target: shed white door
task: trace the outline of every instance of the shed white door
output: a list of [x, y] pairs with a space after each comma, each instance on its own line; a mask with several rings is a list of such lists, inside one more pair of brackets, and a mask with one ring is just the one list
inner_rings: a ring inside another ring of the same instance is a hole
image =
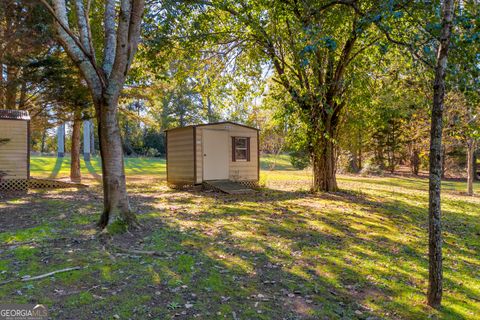
[[228, 165], [229, 159], [229, 154], [228, 131], [222, 130], [211, 130], [203, 129], [203, 180], [214, 180], [229, 179], [229, 169]]

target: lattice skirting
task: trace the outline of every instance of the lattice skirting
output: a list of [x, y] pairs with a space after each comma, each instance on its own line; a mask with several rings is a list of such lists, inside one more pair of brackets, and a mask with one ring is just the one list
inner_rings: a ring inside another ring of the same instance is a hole
[[175, 189], [187, 189], [193, 187], [194, 185], [193, 183], [183, 182], [167, 182], [167, 186], [170, 188]]
[[57, 180], [41, 179], [33, 179], [33, 178], [29, 180], [29, 188], [34, 189], [44, 189], [65, 188], [70, 188], [81, 187], [79, 188], [87, 187], [87, 185], [76, 183], [61, 181]]
[[259, 185], [257, 180], [254, 180], [250, 181], [236, 181], [236, 182], [241, 184], [245, 186], [246, 187], [254, 189], [259, 188]]
[[4, 179], [0, 180], [0, 191], [6, 192], [13, 191], [27, 191], [28, 189], [28, 179]]
[[44, 189], [67, 188], [80, 188], [87, 187], [87, 185], [62, 181], [45, 179], [4, 179], [0, 180], [0, 192], [28, 191], [28, 189]]
[[[259, 187], [258, 181], [254, 180], [250, 181], [233, 181], [240, 184], [248, 188], [253, 189], [258, 189]], [[204, 182], [202, 184], [202, 188], [208, 190], [213, 190], [217, 192], [221, 192], [223, 191], [208, 183]]]

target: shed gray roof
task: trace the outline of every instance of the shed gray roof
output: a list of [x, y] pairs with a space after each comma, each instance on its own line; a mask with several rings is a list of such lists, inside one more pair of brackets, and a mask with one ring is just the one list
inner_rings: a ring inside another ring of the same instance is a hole
[[22, 110], [16, 110], [4, 109], [0, 109], [0, 119], [20, 120], [30, 120], [30, 117], [28, 111]]
[[218, 122], [202, 124], [190, 125], [182, 127], [178, 127], [164, 130], [165, 131], [169, 131], [184, 128], [189, 128], [193, 127], [206, 126], [224, 124], [231, 124], [240, 126], [254, 130], [260, 131], [257, 128], [249, 126], [242, 124], [237, 123], [230, 121], [221, 121], [223, 122]]

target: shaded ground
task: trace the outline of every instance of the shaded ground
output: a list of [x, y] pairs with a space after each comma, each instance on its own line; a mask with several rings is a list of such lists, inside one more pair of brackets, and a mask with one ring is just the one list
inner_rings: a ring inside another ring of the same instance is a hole
[[[426, 180], [392, 177], [380, 178], [340, 177], [341, 193], [312, 195], [307, 192], [311, 177], [305, 172], [291, 171], [262, 173], [262, 180], [268, 187], [253, 196], [231, 196], [198, 190], [175, 191], [167, 188], [162, 179], [143, 181], [137, 175], [128, 183], [133, 206], [143, 226], [141, 230], [111, 237], [98, 233], [95, 224], [101, 210], [101, 190], [95, 186], [86, 190], [64, 190], [37, 192], [0, 199], [0, 281], [27, 275], [32, 276], [67, 267], [79, 266], [83, 269], [37, 281], [8, 283], [0, 286], [0, 302], [46, 303], [54, 319], [370, 319], [476, 319], [480, 313], [480, 197], [468, 197], [462, 194], [464, 183], [447, 182], [444, 193], [445, 265], [445, 288], [444, 307], [437, 313], [424, 304], [427, 282], [427, 249]], [[123, 252], [122, 248], [157, 251], [159, 256]]]

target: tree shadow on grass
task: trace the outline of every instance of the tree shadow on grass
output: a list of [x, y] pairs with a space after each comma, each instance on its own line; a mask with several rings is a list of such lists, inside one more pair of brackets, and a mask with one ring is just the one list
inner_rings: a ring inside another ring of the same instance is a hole
[[90, 160], [85, 160], [84, 162], [87, 169], [89, 173], [93, 176], [95, 180], [101, 182], [102, 180], [102, 176], [96, 172], [96, 171]]
[[[348, 245], [360, 245], [365, 250], [352, 250], [351, 253], [360, 257], [364, 260], [378, 261], [380, 267], [386, 263], [392, 272], [372, 272], [379, 274], [385, 273], [385, 279], [395, 279], [389, 283], [393, 285], [408, 284], [412, 289], [407, 290], [420, 296], [424, 295], [424, 284], [414, 283], [427, 278], [428, 262], [426, 253], [427, 219], [426, 207], [412, 205], [406, 201], [384, 199], [376, 201], [365, 195], [353, 192], [313, 195], [306, 193], [267, 190], [265, 194], [254, 196], [225, 196], [207, 193], [207, 197], [214, 199], [216, 206], [224, 206], [220, 211], [218, 208], [189, 216], [188, 211], [182, 212], [183, 219], [201, 222], [206, 227], [217, 224], [220, 219], [231, 219], [231, 225], [254, 226], [255, 233], [285, 237], [300, 250], [304, 248], [333, 245], [344, 251]], [[475, 227], [465, 230], [462, 225], [476, 225], [472, 217], [462, 212], [445, 210], [444, 227], [448, 242], [445, 247], [464, 257], [464, 261], [478, 261], [472, 265], [480, 263], [475, 252], [475, 247], [470, 244], [465, 232], [471, 233], [470, 237], [474, 237]], [[446, 264], [445, 287], [460, 292], [474, 301], [479, 292], [452, 277], [458, 272], [457, 262], [453, 261]], [[314, 211], [323, 209], [308, 207], [309, 201], [326, 200], [339, 206], [338, 212], [324, 212], [316, 217], [305, 213], [302, 207], [309, 208]], [[355, 214], [343, 212], [342, 203], [347, 207], [355, 204], [365, 214], [357, 222], [351, 219]], [[311, 227], [311, 221], [326, 224], [331, 233], [319, 236]], [[464, 318], [461, 314], [457, 314], [453, 308], [443, 308], [447, 318], [458, 319]], [[474, 281], [472, 270], [465, 270], [462, 276], [465, 281]], [[452, 303], [456, 298], [446, 293], [446, 304]], [[395, 240], [401, 238], [404, 233], [410, 238], [408, 242]], [[288, 200], [299, 200], [300, 204], [290, 205]], [[480, 311], [480, 307], [470, 306], [471, 310]], [[414, 315], [416, 311], [408, 311], [407, 314]], [[261, 206], [250, 205], [253, 203], [262, 203]], [[417, 317], [422, 318], [422, 313], [418, 311]], [[408, 302], [402, 309], [408, 310]], [[353, 243], [345, 239], [354, 239]], [[277, 212], [273, 212], [273, 208], [277, 208]], [[469, 250], [462, 249], [465, 245]], [[411, 277], [416, 274], [421, 276]]]
[[[93, 294], [109, 299], [87, 299], [83, 296], [72, 295], [72, 300], [60, 295], [51, 296], [53, 313], [60, 319], [73, 314], [77, 319], [104, 318], [114, 313], [126, 318], [148, 318], [148, 314], [161, 318], [191, 319], [198, 313], [200, 319], [336, 319], [396, 318], [424, 319], [430, 311], [398, 296], [410, 294], [418, 296], [424, 295], [425, 286], [417, 280], [426, 277], [426, 258], [419, 243], [398, 243], [389, 237], [391, 225], [398, 225], [398, 233], [404, 228], [419, 228], [423, 222], [420, 213], [422, 209], [403, 202], [385, 200], [381, 202], [373, 201], [365, 195], [347, 192], [331, 194], [311, 195], [307, 193], [266, 190], [254, 196], [232, 196], [195, 191], [157, 191], [145, 186], [130, 195], [144, 228], [114, 237], [111, 242], [122, 247], [159, 251], [162, 257], [118, 255], [112, 249], [108, 255], [96, 239], [90, 240], [89, 245], [67, 242], [43, 251], [54, 256], [56, 264], [48, 263], [46, 272], [56, 268], [58, 263], [85, 263], [89, 265], [78, 280], [46, 280], [37, 283], [29, 294], [39, 297], [59, 289], [75, 290], [85, 287]], [[67, 190], [60, 195], [46, 193], [35, 199], [28, 198], [8, 208], [6, 214], [30, 211], [33, 199], [45, 212], [42, 223], [61, 234], [77, 236], [85, 228], [91, 228], [101, 208], [101, 203], [89, 210], [82, 210], [99, 199], [95, 192]], [[452, 308], [444, 308], [445, 319], [466, 319]], [[8, 253], [2, 254], [2, 261], [30, 263]], [[20, 284], [11, 284], [6, 298], [15, 299], [15, 290], [23, 290]], [[474, 291], [455, 283], [455, 289], [475, 297]], [[44, 253], [36, 252], [28, 260], [40, 262], [44, 257]], [[356, 209], [364, 211], [364, 216], [352, 222]], [[367, 236], [365, 230], [378, 232], [386, 236]], [[78, 224], [85, 216], [91, 225]], [[345, 211], [347, 205], [359, 206], [351, 211]], [[8, 268], [18, 268], [11, 262]], [[455, 237], [462, 235], [454, 229]], [[66, 250], [76, 253], [72, 257]], [[65, 213], [66, 217], [56, 220]]]
[[57, 157], [56, 160], [55, 164], [48, 178], [53, 179], [57, 177], [61, 169], [64, 159], [64, 157]]

